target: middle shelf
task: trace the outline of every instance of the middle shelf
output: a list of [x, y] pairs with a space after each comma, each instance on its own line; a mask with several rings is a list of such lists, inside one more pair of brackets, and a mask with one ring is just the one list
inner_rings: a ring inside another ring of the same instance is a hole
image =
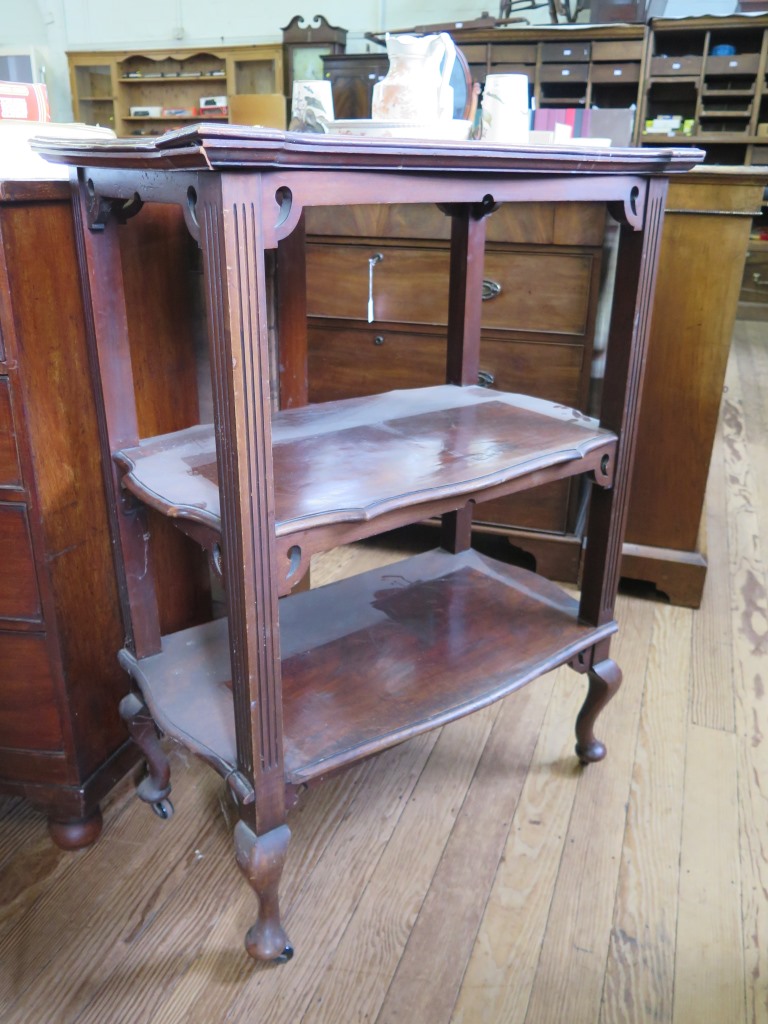
[[[302, 556], [463, 506], [468, 501], [489, 500], [525, 487], [591, 471], [602, 486], [611, 485], [616, 437], [589, 417], [566, 406], [527, 396], [500, 392], [477, 386], [440, 385], [318, 404], [277, 412], [272, 419], [276, 537], [286, 545], [301, 535]], [[151, 438], [113, 454], [124, 473], [123, 486], [149, 506], [180, 523], [191, 522], [220, 534], [221, 520], [214, 426], [203, 424], [170, 434]]]

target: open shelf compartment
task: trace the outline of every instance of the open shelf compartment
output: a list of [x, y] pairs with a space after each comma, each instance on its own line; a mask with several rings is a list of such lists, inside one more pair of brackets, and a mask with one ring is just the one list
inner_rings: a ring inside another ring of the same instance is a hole
[[[295, 785], [323, 775], [490, 704], [547, 671], [570, 660], [617, 629], [615, 620], [596, 628], [579, 622], [577, 601], [554, 584], [536, 574], [494, 561], [472, 550], [453, 555], [440, 549], [279, 601], [280, 616], [285, 778]], [[121, 663], [137, 681], [158, 727], [206, 759], [225, 775], [237, 767], [227, 620], [221, 619], [164, 637], [161, 653], [139, 660], [122, 651]]]

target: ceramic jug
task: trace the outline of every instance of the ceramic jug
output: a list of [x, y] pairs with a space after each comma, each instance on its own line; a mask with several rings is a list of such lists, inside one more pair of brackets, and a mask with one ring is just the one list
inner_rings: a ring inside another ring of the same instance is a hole
[[428, 122], [451, 119], [453, 115], [453, 91], [450, 81], [456, 57], [455, 45], [447, 32], [436, 35], [417, 36], [408, 34], [392, 36], [387, 34], [386, 39], [389, 67], [386, 77], [374, 85], [372, 101], [372, 115], [374, 120]]

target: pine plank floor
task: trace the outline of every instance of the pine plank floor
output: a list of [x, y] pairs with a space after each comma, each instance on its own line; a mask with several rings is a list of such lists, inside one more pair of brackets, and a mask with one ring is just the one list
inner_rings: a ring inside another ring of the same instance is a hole
[[[573, 721], [583, 695], [583, 679], [564, 668], [497, 705], [387, 752], [303, 795], [289, 820], [293, 835], [282, 883], [283, 914], [297, 954], [285, 967], [254, 966], [241, 947], [254, 913], [254, 898], [235, 867], [231, 837], [233, 815], [218, 777], [178, 749], [172, 750], [176, 815], [164, 824], [134, 797], [131, 779], [121, 782], [105, 804], [105, 831], [95, 847], [70, 855], [51, 846], [42, 816], [18, 799], [0, 798], [0, 1020], [5, 1024], [278, 1024], [651, 1024], [768, 1024], [768, 324], [740, 321], [736, 326], [705, 511], [710, 565], [703, 607], [695, 613], [626, 587], [619, 599], [616, 657], [625, 671], [624, 685], [599, 722], [610, 752], [604, 763], [580, 771], [573, 754]], [[398, 557], [390, 547], [341, 548], [315, 563], [315, 583]]]

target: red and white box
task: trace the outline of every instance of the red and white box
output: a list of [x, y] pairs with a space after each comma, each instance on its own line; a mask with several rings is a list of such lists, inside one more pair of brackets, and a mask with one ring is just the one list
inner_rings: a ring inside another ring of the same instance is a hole
[[50, 122], [51, 118], [46, 85], [40, 84], [34, 84], [11, 82], [0, 82], [0, 119], [43, 122]]

